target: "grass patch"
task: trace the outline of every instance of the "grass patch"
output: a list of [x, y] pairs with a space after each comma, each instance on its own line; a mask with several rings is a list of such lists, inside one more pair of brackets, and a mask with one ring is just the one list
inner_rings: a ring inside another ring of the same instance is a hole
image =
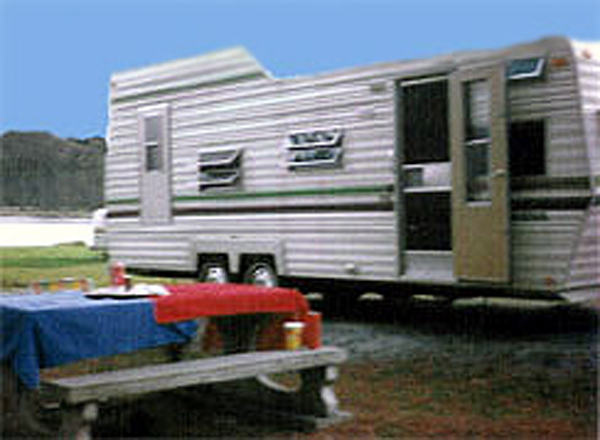
[[[83, 244], [65, 244], [55, 246], [45, 247], [0, 248], [0, 289], [21, 289], [29, 287], [31, 283], [44, 280], [49, 281], [57, 281], [62, 278], [87, 278], [92, 280], [96, 286], [105, 286], [109, 284], [108, 269], [108, 261], [103, 253], [91, 250]], [[175, 283], [181, 280], [143, 276], [134, 276], [133, 283]]]
[[62, 278], [71, 277], [78, 278], [82, 277], [92, 279], [96, 285], [108, 285], [107, 262], [102, 253], [92, 251], [82, 244], [69, 244], [46, 247], [0, 248], [0, 287], [6, 289], [16, 289], [28, 287], [32, 282], [44, 280], [51, 281], [56, 281]]
[[3, 269], [25, 268], [40, 269], [59, 269], [67, 267], [96, 264], [105, 264], [105, 257], [100, 253], [91, 251], [85, 247], [80, 245], [61, 245], [48, 248], [9, 248], [5, 250], [0, 250], [0, 255], [2, 255], [1, 264]]

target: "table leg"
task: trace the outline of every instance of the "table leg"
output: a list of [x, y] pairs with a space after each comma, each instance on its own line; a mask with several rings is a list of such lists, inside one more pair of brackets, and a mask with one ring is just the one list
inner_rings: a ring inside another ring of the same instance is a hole
[[268, 315], [240, 315], [236, 316], [226, 316], [214, 318], [218, 331], [222, 341], [222, 354], [230, 354], [247, 352], [256, 350], [257, 338], [261, 328], [267, 323], [270, 318]]
[[[217, 351], [211, 350], [209, 354], [222, 355], [255, 351], [258, 336], [262, 327], [268, 323], [271, 318], [267, 315], [238, 315], [236, 316], [224, 316], [211, 318], [221, 343], [220, 347]], [[209, 322], [208, 318], [200, 318], [196, 320], [198, 325], [198, 329], [194, 338], [189, 343], [173, 344], [164, 347], [169, 359], [174, 362], [179, 361], [191, 354], [202, 351], [203, 339], [206, 335]]]
[[88, 403], [84, 405], [68, 407], [63, 408], [62, 413], [62, 423], [58, 434], [58, 438], [64, 440], [87, 440], [91, 439], [91, 429], [93, 422], [98, 418], [98, 407], [96, 403]]
[[3, 436], [15, 430], [15, 424], [18, 414], [18, 410], [19, 406], [18, 401], [18, 382], [10, 367], [5, 364], [0, 364], [0, 388], [1, 392], [0, 409], [1, 416], [0, 421], [0, 432]]
[[197, 354], [202, 352], [202, 341], [205, 334], [208, 323], [208, 318], [199, 318], [195, 320], [197, 327], [197, 331], [193, 338], [189, 342], [166, 345], [165, 350], [166, 354], [170, 361], [175, 362], [180, 361], [191, 355]]
[[22, 384], [10, 366], [2, 363], [1, 367], [2, 411], [2, 433], [12, 434], [12, 433], [36, 436], [48, 436], [56, 433], [60, 423], [59, 404], [50, 400], [38, 389], [29, 389]]
[[[253, 379], [218, 385], [212, 388], [211, 398], [221, 394], [227, 402], [235, 401], [239, 403], [240, 409], [244, 412], [259, 408], [258, 413], [277, 416], [296, 418], [302, 426], [310, 429], [347, 419], [350, 415], [340, 410], [333, 386], [338, 376], [337, 366], [331, 365], [284, 374], [282, 379], [277, 375], [261, 375]], [[265, 325], [269, 325], [274, 317], [267, 315], [246, 315], [242, 316], [220, 317], [215, 320], [222, 342], [223, 354], [241, 353], [256, 350], [258, 336]], [[289, 386], [288, 381], [294, 383]]]
[[209, 401], [212, 408], [220, 408], [224, 411], [251, 418], [256, 421], [265, 421], [269, 423], [281, 423], [300, 430], [311, 431], [350, 419], [352, 414], [340, 410], [334, 389], [334, 385], [337, 378], [337, 366], [332, 365], [298, 371], [301, 381], [297, 388], [293, 390], [282, 387], [263, 376], [257, 378], [221, 383], [186, 394], [188, 398], [196, 400], [200, 406]]

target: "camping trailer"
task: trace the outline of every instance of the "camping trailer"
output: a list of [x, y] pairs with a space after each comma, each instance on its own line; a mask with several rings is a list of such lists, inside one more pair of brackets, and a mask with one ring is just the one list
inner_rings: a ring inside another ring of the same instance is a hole
[[384, 63], [304, 77], [274, 78], [244, 48], [233, 48], [200, 56], [117, 73], [111, 77], [105, 188], [108, 210], [108, 241], [111, 260], [124, 263], [129, 270], [194, 275], [208, 282], [236, 281], [267, 285], [290, 284], [342, 295], [375, 291], [390, 295], [409, 295], [413, 286], [428, 286], [432, 291], [453, 298], [471, 294], [530, 298], [583, 300], [600, 294], [600, 44], [553, 37], [497, 50], [460, 52], [428, 59]]

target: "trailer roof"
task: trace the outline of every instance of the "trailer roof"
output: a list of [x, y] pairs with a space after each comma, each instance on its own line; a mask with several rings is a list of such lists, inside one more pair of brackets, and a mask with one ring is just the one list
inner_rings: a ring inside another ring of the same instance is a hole
[[159, 93], [164, 89], [179, 89], [196, 88], [234, 82], [246, 79], [271, 78], [270, 74], [244, 47], [234, 47], [190, 58], [171, 61], [125, 71], [114, 73], [111, 78], [111, 89], [112, 99], [123, 100], [142, 96], [148, 93]]
[[[165, 92], [181, 91], [230, 84], [247, 80], [266, 79], [275, 79], [254, 57], [249, 51], [239, 46], [194, 57], [166, 62], [116, 73], [111, 76], [111, 101], [114, 103], [163, 94]], [[420, 59], [393, 61], [378, 63], [366, 66], [357, 66], [328, 72], [277, 79], [283, 81], [307, 78], [321, 78], [346, 72], [354, 72], [363, 69], [384, 68], [388, 66], [404, 66], [412, 71], [429, 70], [436, 68], [450, 68], [463, 64], [496, 59], [513, 58], [537, 52], [544, 52], [554, 50], [571, 50], [576, 43], [566, 37], [548, 37], [534, 41], [495, 49], [461, 51]], [[598, 45], [596, 43], [588, 43], [584, 46]], [[585, 43], [577, 43], [580, 47]]]

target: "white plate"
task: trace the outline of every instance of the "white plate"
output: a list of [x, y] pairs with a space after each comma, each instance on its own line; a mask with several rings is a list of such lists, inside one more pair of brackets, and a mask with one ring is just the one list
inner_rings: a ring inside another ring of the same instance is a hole
[[161, 285], [139, 284], [128, 290], [123, 286], [102, 288], [86, 293], [86, 297], [94, 299], [110, 298], [119, 299], [124, 299], [141, 298], [153, 296], [164, 296], [169, 295], [168, 290]]

